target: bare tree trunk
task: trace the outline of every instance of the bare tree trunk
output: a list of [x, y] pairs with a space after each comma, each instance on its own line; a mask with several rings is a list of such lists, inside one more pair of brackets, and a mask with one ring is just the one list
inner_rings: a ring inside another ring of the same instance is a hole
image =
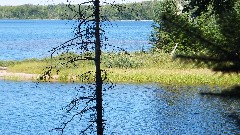
[[100, 12], [99, 8], [100, 6], [100, 2], [99, 0], [95, 0], [94, 4], [95, 8], [95, 19], [96, 23], [95, 36], [96, 40], [95, 47], [95, 57], [96, 75], [96, 102], [97, 120], [97, 135], [103, 135], [103, 130], [102, 107], [102, 80], [101, 76], [100, 61], [101, 50], [100, 39]]

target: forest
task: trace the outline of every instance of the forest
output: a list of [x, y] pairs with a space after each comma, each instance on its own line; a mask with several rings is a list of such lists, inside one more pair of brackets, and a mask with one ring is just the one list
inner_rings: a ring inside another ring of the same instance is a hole
[[[74, 14], [69, 7], [70, 6], [74, 8], [75, 10], [79, 9], [77, 5], [68, 5], [64, 4], [52, 5], [33, 5], [25, 4], [27, 5], [15, 6], [0, 6], [0, 19], [59, 19], [63, 20], [68, 19], [66, 20], [76, 19], [75, 17], [74, 19]], [[118, 4], [114, 6], [108, 5], [103, 5], [101, 8], [102, 12], [101, 10], [102, 15], [106, 16], [108, 20], [153, 20], [154, 16], [155, 1], [145, 1], [147, 2], [134, 3], [122, 4]], [[91, 13], [90, 8], [86, 5], [81, 7], [84, 9], [86, 14], [85, 16], [89, 16]], [[120, 9], [123, 12], [119, 12]]]

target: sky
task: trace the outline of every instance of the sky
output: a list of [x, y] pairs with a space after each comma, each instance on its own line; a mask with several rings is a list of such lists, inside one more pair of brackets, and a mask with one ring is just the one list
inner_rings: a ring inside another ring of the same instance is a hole
[[[64, 3], [68, 3], [67, 0], [4, 0], [0, 0], [0, 5], [3, 6], [7, 5], [9, 6], [13, 6], [27, 4], [42, 5], [55, 4]], [[118, 3], [134, 2], [138, 2], [143, 1], [145, 0], [104, 0], [102, 1], [112, 2], [114, 1]], [[81, 2], [88, 1], [86, 0], [68, 0], [69, 1], [73, 4], [76, 4]]]

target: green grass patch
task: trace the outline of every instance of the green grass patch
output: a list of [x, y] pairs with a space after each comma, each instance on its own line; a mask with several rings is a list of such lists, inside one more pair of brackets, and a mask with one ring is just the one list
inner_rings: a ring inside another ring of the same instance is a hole
[[[146, 53], [140, 52], [133, 53], [103, 53], [101, 57], [101, 63], [102, 69], [108, 70], [108, 78], [114, 82], [127, 82], [138, 83], [155, 82], [164, 84], [183, 85], [219, 85], [223, 86], [240, 85], [240, 78], [239, 74], [223, 74], [218, 72], [214, 72], [209, 69], [207, 69], [207, 65], [196, 65], [194, 62], [190, 61], [183, 62], [178, 60], [173, 60], [171, 56], [168, 54], [160, 52], [150, 52]], [[51, 74], [58, 76], [58, 81], [66, 82], [69, 81], [84, 81], [83, 77], [79, 76], [82, 74], [89, 71], [94, 71], [94, 61], [85, 61], [69, 62], [75, 58], [83, 58], [86, 56], [79, 56], [75, 54], [64, 54], [53, 58], [52, 60], [48, 58], [44, 59], [35, 59], [19, 61], [4, 61], [0, 62], [8, 67], [8, 72], [17, 72], [33, 74], [42, 74], [47, 67], [53, 67]], [[93, 54], [87, 54], [86, 57], [91, 57]], [[94, 81], [93, 77], [89, 80]]]

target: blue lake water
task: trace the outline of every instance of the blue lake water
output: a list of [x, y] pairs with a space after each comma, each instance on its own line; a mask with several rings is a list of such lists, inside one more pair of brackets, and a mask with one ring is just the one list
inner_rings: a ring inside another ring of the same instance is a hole
[[[104, 106], [105, 110], [104, 117], [106, 125], [105, 134], [128, 134], [145, 135], [168, 134], [240, 134], [240, 108], [239, 99], [202, 96], [197, 93], [201, 90], [209, 88], [206, 87], [182, 87], [175, 90], [158, 86], [155, 84], [118, 84], [115, 88], [104, 92]], [[4, 81], [0, 79], [0, 135], [36, 135], [58, 134], [59, 132], [50, 130], [57, 127], [64, 121], [66, 113], [61, 109], [65, 106], [77, 95], [84, 94], [84, 91], [76, 91], [81, 84], [48, 83], [18, 82]], [[73, 37], [72, 28], [74, 22], [70, 21], [56, 20], [0, 20], [0, 60], [19, 60], [29, 58], [41, 58], [51, 55], [48, 51], [69, 39]], [[109, 43], [123, 48], [129, 51], [149, 50], [150, 46], [148, 39], [152, 29], [151, 27], [152, 21], [116, 21], [112, 23], [113, 27], [108, 27], [106, 35], [109, 39]], [[74, 134], [78, 134], [80, 129], [84, 128], [87, 124], [89, 114], [85, 115], [80, 122], [78, 117], [71, 122], [64, 132], [65, 135]]]
[[[50, 54], [48, 51], [55, 47], [72, 38], [74, 35], [72, 31], [73, 25], [76, 24], [74, 21], [60, 20], [0, 20], [0, 60], [18, 60], [30, 58], [40, 58], [50, 56]], [[132, 51], [147, 50], [151, 47], [148, 40], [152, 29], [151, 25], [154, 21], [114, 21], [106, 28], [107, 32], [106, 35], [109, 39], [108, 43], [115, 46], [120, 47], [128, 51]]]
[[[105, 110], [104, 117], [106, 125], [105, 132], [107, 134], [121, 135], [126, 134], [146, 135], [167, 134], [212, 134], [240, 134], [240, 123], [238, 115], [240, 112], [240, 108], [239, 99], [202, 96], [198, 94], [199, 90], [206, 89], [208, 87], [185, 87], [175, 88], [177, 90], [169, 89], [152, 84], [139, 85], [129, 84], [118, 84], [115, 88], [104, 92], [104, 103]], [[81, 84], [47, 83], [42, 83], [38, 84], [30, 82], [20, 82], [0, 81], [0, 134], [5, 135], [36, 135], [59, 134], [59, 132], [50, 130], [59, 126], [61, 122], [61, 119], [66, 113], [60, 109], [66, 105], [78, 94], [84, 93], [75, 91]], [[84, 127], [86, 122], [84, 118], [80, 121], [76, 117], [65, 130], [64, 135], [75, 134], [79, 134], [78, 130]]]

